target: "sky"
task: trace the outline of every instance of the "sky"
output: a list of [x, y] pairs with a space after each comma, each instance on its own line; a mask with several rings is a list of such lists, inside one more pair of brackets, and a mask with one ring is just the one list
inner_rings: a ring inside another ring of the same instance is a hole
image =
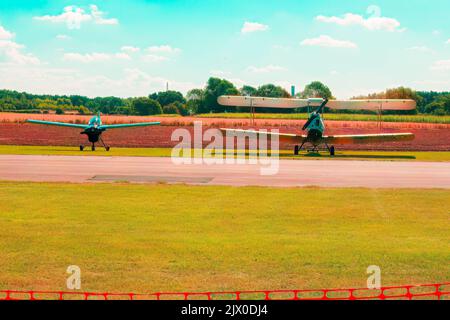
[[406, 86], [419, 90], [450, 91], [450, 1], [446, 0], [314, 0], [102, 0], [79, 1], [74, 0], [1, 0], [0, 5], [0, 88], [42, 94], [77, 94], [89, 96], [146, 96], [153, 92], [165, 90], [167, 82], [170, 89], [185, 93], [192, 88], [202, 88], [210, 76], [228, 79], [239, 87], [246, 85], [258, 86], [267, 83], [281, 85], [290, 91], [291, 84], [299, 91], [312, 81], [319, 80], [328, 85], [337, 98], [348, 98], [356, 95], [379, 92], [391, 87]]

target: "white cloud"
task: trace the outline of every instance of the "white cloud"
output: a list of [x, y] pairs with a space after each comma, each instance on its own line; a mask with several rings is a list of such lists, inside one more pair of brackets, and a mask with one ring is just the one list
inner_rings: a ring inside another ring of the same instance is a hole
[[220, 70], [211, 70], [210, 73], [212, 76], [217, 77], [221, 77], [230, 76], [231, 74], [231, 72]]
[[131, 60], [131, 58], [129, 54], [122, 52], [118, 53], [117, 52], [114, 56], [115, 58], [120, 59], [127, 60]]
[[136, 53], [140, 51], [140, 48], [132, 46], [123, 46], [121, 49], [121, 51], [129, 53]]
[[14, 38], [15, 35], [9, 31], [4, 28], [5, 27], [0, 26], [0, 40], [9, 40], [13, 38]]
[[266, 65], [268, 66], [261, 67], [257, 67], [251, 66], [247, 68], [247, 71], [254, 73], [268, 73], [285, 71], [287, 69], [285, 68], [280, 66], [272, 65]]
[[448, 39], [446, 43], [446, 44], [450, 44], [450, 39]]
[[162, 45], [160, 46], [152, 46], [147, 49], [147, 50], [149, 53], [166, 54], [175, 54], [180, 52], [182, 50], [178, 48], [174, 48], [169, 45]]
[[[249, 83], [239, 78], [228, 78], [227, 80], [234, 84], [236, 87], [240, 88]], [[199, 86], [196, 88], [200, 87], [202, 86]]]
[[261, 32], [269, 30], [269, 27], [270, 26], [259, 23], [253, 22], [245, 22], [241, 30], [241, 33], [246, 34], [256, 32]]
[[40, 94], [56, 94], [67, 95], [76, 94], [85, 95], [90, 97], [115, 95], [121, 97], [129, 97], [146, 96], [151, 92], [164, 91], [166, 86], [166, 82], [170, 84], [170, 88], [185, 93], [191, 89], [202, 87], [201, 83], [180, 82], [161, 76], [149, 74], [137, 69], [124, 69], [122, 74], [115, 78], [100, 74], [88, 74], [72, 69], [58, 69], [45, 66], [16, 66], [0, 64], [0, 83], [4, 84], [4, 88], [8, 89]]
[[18, 64], [22, 65], [27, 64], [36, 65], [40, 64], [40, 60], [32, 54], [28, 53], [24, 53], [25, 46], [17, 43], [13, 39], [15, 36], [15, 34], [5, 29], [4, 27], [0, 26], [0, 59], [9, 64]]
[[273, 45], [273, 49], [285, 51], [290, 51], [291, 49], [291, 47], [286, 45]]
[[317, 46], [322, 47], [343, 48], [357, 48], [358, 46], [354, 43], [350, 41], [333, 39], [332, 37], [325, 35], [321, 35], [320, 37], [314, 38], [306, 39], [301, 42], [302, 47], [303, 46]]
[[114, 59], [119, 60], [131, 60], [131, 56], [125, 52], [120, 52], [111, 54], [109, 53], [99, 53], [93, 52], [95, 53], [80, 54], [82, 53], [66, 53], [62, 56], [64, 61], [70, 61], [83, 63], [87, 63], [102, 62], [114, 60]]
[[0, 58], [4, 56], [6, 63], [19, 64], [29, 64], [36, 65], [40, 64], [40, 60], [32, 54], [28, 53], [23, 53], [24, 46], [17, 43], [13, 41], [7, 40], [0, 40]]
[[34, 17], [35, 20], [40, 21], [44, 21], [54, 23], [65, 23], [69, 29], [80, 29], [82, 24], [86, 22], [92, 22], [99, 25], [116, 25], [120, 22], [114, 18], [108, 19], [104, 18], [105, 13], [99, 10], [96, 5], [90, 5], [90, 13], [86, 13], [85, 9], [75, 6], [68, 6], [63, 9], [63, 13], [56, 15], [50, 15], [38, 16]]
[[341, 17], [332, 16], [330, 17], [320, 15], [316, 17], [316, 20], [321, 22], [328, 23], [336, 24], [342, 26], [352, 26], [356, 25], [361, 26], [367, 29], [372, 31], [376, 30], [380, 30], [392, 32], [397, 31], [404, 31], [404, 29], [398, 29], [402, 25], [396, 19], [378, 16], [367, 18], [367, 19], [360, 15], [348, 13]]
[[119, 23], [118, 19], [114, 18], [112, 18], [108, 19], [104, 18], [105, 13], [101, 11], [100, 11], [96, 5], [90, 5], [91, 13], [91, 15], [93, 19], [95, 24], [104, 25], [115, 25], [119, 24]]
[[431, 69], [437, 71], [450, 71], [450, 60], [438, 60], [440, 61], [436, 61], [432, 66]]
[[92, 63], [109, 61], [130, 60], [134, 58], [138, 58], [145, 62], [155, 63], [162, 62], [170, 60], [169, 57], [150, 53], [142, 54], [138, 54], [140, 50], [138, 47], [125, 46], [121, 48], [120, 52], [112, 53], [97, 52], [91, 53], [81, 53], [71, 52], [63, 54], [63, 61], [69, 61], [83, 63]]
[[147, 54], [142, 57], [142, 59], [146, 62], [151, 62], [153, 63], [158, 62], [162, 62], [167, 61], [170, 59], [168, 58], [163, 56], [152, 54]]
[[424, 53], [434, 53], [434, 50], [431, 49], [425, 46], [414, 46], [406, 49], [409, 51], [412, 51]]
[[83, 63], [102, 62], [106, 61], [111, 60], [112, 56], [110, 54], [102, 53], [92, 53], [88, 54], [72, 53], [67, 53], [63, 56], [64, 61], [71, 61]]
[[450, 88], [450, 79], [446, 80], [422, 80], [416, 81], [414, 82], [414, 86], [417, 90], [424, 91], [448, 91], [448, 88]]
[[71, 39], [71, 37], [67, 35], [61, 34], [59, 35], [58, 36], [57, 34], [56, 39], [61, 40], [67, 40]]

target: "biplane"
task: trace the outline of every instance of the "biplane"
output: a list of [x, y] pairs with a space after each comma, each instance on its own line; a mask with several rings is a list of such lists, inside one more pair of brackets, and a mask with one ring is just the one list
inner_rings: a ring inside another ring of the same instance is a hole
[[[92, 117], [88, 124], [78, 124], [58, 122], [45, 121], [35, 120], [27, 120], [28, 123], [43, 125], [47, 125], [63, 127], [75, 128], [84, 130], [80, 133], [87, 136], [89, 141], [92, 145], [92, 151], [96, 150], [95, 144], [99, 142], [105, 147], [106, 151], [110, 151], [110, 146], [106, 145], [101, 136], [105, 131], [113, 129], [120, 129], [136, 127], [140, 127], [153, 126], [160, 125], [160, 122], [156, 122], [136, 123], [125, 124], [103, 125], [100, 112], [96, 116]], [[84, 151], [85, 147], [84, 145], [80, 145], [80, 151]]]
[[326, 135], [325, 132], [324, 114], [325, 108], [337, 110], [369, 110], [378, 112], [380, 124], [382, 112], [386, 110], [414, 110], [417, 103], [413, 100], [377, 99], [373, 100], [329, 100], [320, 98], [300, 99], [255, 97], [241, 96], [222, 96], [218, 98], [218, 103], [225, 106], [244, 107], [250, 108], [252, 115], [252, 119], [254, 120], [256, 108], [271, 108], [294, 109], [307, 107], [311, 111], [314, 107], [314, 112], [311, 112], [307, 121], [302, 128], [305, 134], [270, 133], [250, 130], [221, 129], [223, 132], [235, 135], [242, 134], [246, 134], [258, 137], [264, 135], [268, 136], [273, 135], [277, 135], [282, 142], [286, 142], [295, 145], [294, 154], [298, 156], [300, 152], [306, 146], [310, 146], [307, 152], [318, 152], [322, 146], [325, 146], [331, 156], [335, 156], [335, 144], [355, 144], [378, 143], [397, 141], [410, 141], [416, 139], [413, 133], [391, 133], [369, 134], [347, 135]]

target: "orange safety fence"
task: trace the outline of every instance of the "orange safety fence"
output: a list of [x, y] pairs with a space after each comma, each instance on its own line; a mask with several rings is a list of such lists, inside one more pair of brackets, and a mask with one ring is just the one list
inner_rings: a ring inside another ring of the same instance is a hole
[[140, 294], [134, 293], [81, 292], [75, 291], [70, 292], [60, 291], [28, 291], [0, 290], [0, 300], [237, 300], [258, 300], [262, 301], [266, 300], [450, 300], [450, 283], [443, 283], [441, 284], [415, 285], [384, 287], [380, 289], [332, 289], [310, 290], [283, 290], [263, 291], [209, 292], [159, 293]]

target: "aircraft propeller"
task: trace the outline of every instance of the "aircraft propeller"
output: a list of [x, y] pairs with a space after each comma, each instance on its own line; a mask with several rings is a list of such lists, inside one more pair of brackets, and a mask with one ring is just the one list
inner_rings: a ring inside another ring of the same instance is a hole
[[303, 127], [302, 130], [305, 131], [316, 118], [320, 117], [320, 113], [324, 112], [323, 111], [323, 110], [329, 101], [328, 99], [325, 99], [323, 102], [316, 111], [313, 112], [313, 113], [310, 117], [306, 123]]

